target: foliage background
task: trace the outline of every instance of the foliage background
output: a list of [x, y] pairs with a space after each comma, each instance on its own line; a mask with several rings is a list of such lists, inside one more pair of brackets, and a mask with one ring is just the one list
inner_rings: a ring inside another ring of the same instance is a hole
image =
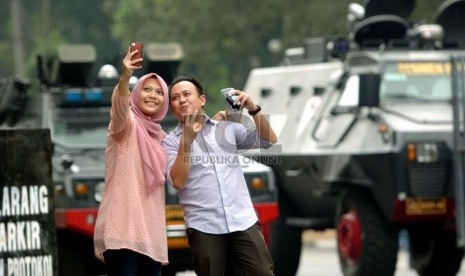
[[[59, 43], [93, 43], [97, 49], [98, 61], [94, 68], [109, 62], [120, 68], [120, 61], [130, 42], [135, 40], [147, 42], [178, 42], [182, 44], [185, 53], [185, 57], [178, 70], [179, 75], [192, 75], [199, 79], [205, 86], [209, 103], [207, 112], [211, 113], [224, 105], [217, 92], [223, 87], [231, 86], [242, 89], [251, 68], [277, 65], [282, 58], [283, 49], [300, 46], [305, 38], [319, 36], [347, 36], [346, 16], [348, 4], [352, 2], [365, 3], [360, 0], [349, 1], [345, 0], [236, 0], [232, 1], [212, 0], [193, 1], [177, 0], [83, 0], [76, 1], [66, 0], [0, 0], [0, 72], [0, 78], [15, 74], [13, 55], [12, 18], [11, 4], [15, 1], [21, 5], [22, 38], [26, 59], [27, 77], [35, 82], [36, 77], [35, 63], [37, 54], [53, 55]], [[413, 22], [423, 21], [433, 23], [437, 8], [444, 0], [417, 1], [416, 9], [408, 19]], [[268, 44], [271, 39], [278, 39], [282, 44], [282, 48], [276, 52], [269, 52]]]

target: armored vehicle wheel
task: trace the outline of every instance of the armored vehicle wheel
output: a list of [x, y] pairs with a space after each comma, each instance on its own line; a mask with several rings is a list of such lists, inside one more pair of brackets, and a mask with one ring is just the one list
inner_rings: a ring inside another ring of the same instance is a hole
[[394, 275], [397, 260], [398, 246], [397, 230], [389, 226], [368, 192], [361, 189], [353, 188], [349, 188], [342, 193], [338, 206], [336, 219], [338, 252], [342, 271], [345, 276], [352, 276], [383, 275], [390, 276]]
[[442, 275], [443, 276], [452, 276], [456, 275], [460, 268], [464, 254], [464, 250], [456, 246], [456, 233], [453, 231], [446, 231], [437, 229], [437, 227], [431, 227], [429, 224], [420, 228], [410, 229], [409, 234], [410, 253], [411, 257], [412, 265], [419, 275], [424, 276]]
[[298, 269], [300, 258], [302, 244], [302, 240], [301, 236], [302, 232], [301, 228], [289, 226], [286, 223], [286, 219], [295, 215], [295, 211], [287, 195], [283, 192], [279, 190], [279, 217], [272, 226], [271, 233], [270, 254], [274, 264], [274, 272], [276, 276], [296, 275]]
[[279, 218], [272, 227], [272, 235], [270, 249], [270, 254], [274, 263], [274, 271], [276, 276], [295, 275], [297, 272], [299, 264], [302, 244], [301, 237], [302, 232], [300, 228], [292, 227], [286, 225], [284, 219]]

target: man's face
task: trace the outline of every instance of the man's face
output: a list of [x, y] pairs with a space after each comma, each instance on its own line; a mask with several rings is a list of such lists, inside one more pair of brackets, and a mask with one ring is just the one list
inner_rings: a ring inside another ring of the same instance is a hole
[[194, 114], [195, 110], [201, 113], [202, 109], [206, 102], [205, 95], [200, 96], [196, 89], [195, 85], [188, 81], [182, 81], [175, 84], [172, 88], [170, 94], [170, 100], [171, 110], [174, 115], [179, 121], [184, 122], [184, 116]]

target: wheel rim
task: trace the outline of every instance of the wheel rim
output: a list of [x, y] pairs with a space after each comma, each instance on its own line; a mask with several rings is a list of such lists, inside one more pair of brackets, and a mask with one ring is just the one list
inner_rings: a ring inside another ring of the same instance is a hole
[[338, 240], [338, 246], [339, 252], [341, 257], [348, 262], [352, 262], [357, 263], [361, 255], [362, 242], [361, 241], [361, 225], [359, 217], [355, 211], [356, 210], [351, 209], [340, 217], [337, 230]]

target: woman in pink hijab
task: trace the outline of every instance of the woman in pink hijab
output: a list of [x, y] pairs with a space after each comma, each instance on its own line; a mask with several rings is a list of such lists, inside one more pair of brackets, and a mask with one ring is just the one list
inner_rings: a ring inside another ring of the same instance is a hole
[[146, 74], [140, 78], [130, 94], [129, 89], [129, 80], [134, 70], [142, 67], [136, 65], [142, 58], [131, 60], [138, 50], [131, 52], [129, 48], [122, 62], [122, 72], [119, 82], [114, 89], [112, 97], [111, 118], [108, 129], [105, 168], [105, 188], [99, 210], [94, 233], [94, 246], [96, 257], [104, 262], [108, 276], [121, 275], [161, 275], [161, 266], [168, 264], [165, 210], [165, 185], [166, 155], [161, 144], [166, 135], [159, 124], [168, 111], [168, 90], [165, 81], [155, 73]]

